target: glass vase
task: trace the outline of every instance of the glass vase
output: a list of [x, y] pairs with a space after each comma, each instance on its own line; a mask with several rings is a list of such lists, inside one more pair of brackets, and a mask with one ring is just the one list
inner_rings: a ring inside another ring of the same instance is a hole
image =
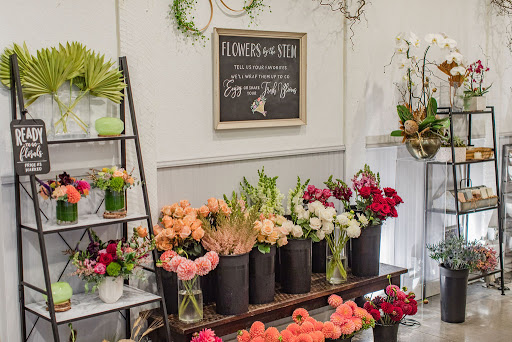
[[125, 210], [125, 192], [123, 191], [114, 191], [107, 189], [105, 192], [105, 211], [109, 213], [113, 213], [120, 212]]
[[78, 207], [77, 203], [69, 203], [68, 201], [64, 201], [58, 200], [56, 207], [56, 219], [58, 225], [63, 225], [76, 224], [78, 221]]
[[201, 321], [203, 318], [203, 299], [200, 283], [199, 276], [196, 275], [192, 280], [182, 280], [178, 279], [178, 316], [180, 321], [187, 323], [192, 323]]
[[332, 254], [333, 253], [328, 253], [326, 263], [326, 279], [330, 284], [337, 285], [346, 282], [347, 278], [346, 265], [347, 259], [346, 255], [345, 248], [342, 248], [340, 252]]
[[54, 138], [68, 139], [83, 138], [89, 136], [90, 120], [90, 95], [80, 90], [76, 87], [67, 82], [53, 95], [53, 107], [52, 126]]

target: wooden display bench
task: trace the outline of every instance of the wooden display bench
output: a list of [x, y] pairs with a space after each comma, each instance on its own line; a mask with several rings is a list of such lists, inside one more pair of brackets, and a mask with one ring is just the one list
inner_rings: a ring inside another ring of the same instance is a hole
[[[187, 342], [191, 340], [192, 334], [206, 328], [214, 329], [217, 336], [224, 336], [249, 327], [253, 322], [258, 320], [265, 323], [291, 316], [293, 311], [300, 306], [308, 310], [327, 306], [327, 298], [332, 294], [337, 294], [346, 299], [354, 298], [383, 289], [389, 284], [388, 275], [390, 275], [392, 284], [400, 285], [400, 275], [407, 273], [407, 269], [385, 264], [380, 264], [380, 275], [373, 277], [356, 277], [349, 274], [347, 282], [339, 285], [331, 285], [325, 279], [325, 274], [312, 274], [312, 287], [310, 293], [293, 295], [283, 293], [276, 289], [276, 294], [273, 302], [268, 304], [250, 305], [248, 312], [235, 316], [225, 316], [216, 313], [215, 304], [204, 306], [204, 319], [200, 322], [188, 324], [179, 321], [177, 315], [169, 315], [169, 321], [173, 342]], [[165, 341], [164, 330], [159, 328], [151, 337], [153, 341]], [[155, 311], [154, 317], [159, 314]]]

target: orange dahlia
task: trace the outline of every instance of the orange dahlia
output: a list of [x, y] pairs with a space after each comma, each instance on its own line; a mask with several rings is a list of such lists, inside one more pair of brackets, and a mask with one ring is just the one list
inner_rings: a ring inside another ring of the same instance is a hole
[[295, 338], [295, 336], [290, 330], [286, 329], [281, 332], [281, 334], [282, 342], [293, 342]]
[[309, 315], [308, 311], [302, 308], [298, 308], [292, 313], [292, 317], [295, 323], [299, 324], [299, 325], [306, 320], [309, 316]]
[[336, 308], [340, 305], [343, 304], [343, 300], [340, 296], [332, 294], [328, 299], [328, 303], [331, 307]]
[[81, 197], [80, 193], [77, 191], [75, 187], [71, 185], [67, 185], [66, 188], [66, 193], [68, 198], [68, 202], [74, 204], [74, 203], [78, 203], [80, 201]]
[[325, 338], [331, 338], [332, 340], [333, 336], [335, 327], [333, 323], [328, 321], [323, 324], [322, 333], [324, 334]]
[[361, 318], [361, 319], [367, 315], [368, 313], [365, 309], [357, 307], [356, 308], [353, 313], [355, 317]]
[[353, 311], [351, 307], [349, 305], [345, 304], [342, 304], [336, 308], [336, 313], [337, 313], [346, 318], [352, 317], [353, 313]]
[[308, 334], [301, 334], [296, 337], [295, 342], [313, 342], [313, 338]]
[[251, 326], [250, 331], [251, 339], [253, 339], [253, 340], [257, 337], [263, 336], [265, 332], [265, 327], [263, 323], [259, 321], [255, 321]]
[[315, 329], [313, 323], [312, 323], [309, 321], [305, 321], [300, 327], [300, 331], [303, 333], [309, 333], [314, 331]]
[[323, 342], [325, 341], [325, 337], [321, 331], [314, 331], [309, 334], [312, 337], [313, 341], [314, 342]]
[[273, 327], [270, 327], [265, 331], [264, 336], [265, 342], [279, 342], [280, 340], [280, 334], [277, 328]]
[[348, 335], [352, 334], [355, 330], [355, 324], [351, 321], [353, 320], [346, 320], [344, 324], [343, 324], [339, 327], [342, 335]]
[[240, 342], [249, 342], [251, 339], [251, 337], [248, 331], [246, 330], [239, 330], [237, 334], [237, 341]]
[[293, 323], [289, 325], [288, 325], [287, 329], [294, 335], [296, 336], [300, 334], [300, 326], [298, 324], [294, 323]]
[[330, 318], [330, 322], [334, 323], [333, 324], [338, 326], [344, 323], [347, 318], [336, 312], [332, 314]]
[[362, 327], [363, 323], [362, 319], [357, 317], [353, 317], [349, 319], [354, 323], [355, 327], [355, 331], [359, 331]]
[[354, 310], [359, 307], [357, 305], [354, 301], [348, 300], [350, 301], [347, 301], [344, 303], [352, 308], [352, 310]]
[[251, 342], [265, 342], [265, 341], [264, 337], [261, 336], [257, 336], [259, 337], [253, 338], [252, 337]]
[[324, 323], [319, 321], [315, 321], [314, 326], [316, 331], [322, 331], [324, 324]]
[[342, 333], [341, 334], [341, 330], [340, 327], [335, 325], [334, 327], [334, 331], [332, 335], [332, 339], [338, 339], [340, 338]]

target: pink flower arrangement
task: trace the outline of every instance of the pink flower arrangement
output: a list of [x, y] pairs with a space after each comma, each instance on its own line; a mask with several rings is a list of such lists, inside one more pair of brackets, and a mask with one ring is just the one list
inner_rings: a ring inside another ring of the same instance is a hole
[[40, 185], [39, 194], [44, 200], [51, 198], [60, 201], [66, 201], [70, 203], [78, 203], [82, 197], [85, 197], [89, 195], [90, 185], [87, 181], [81, 180], [77, 180], [65, 172], [64, 172], [58, 176], [58, 181], [50, 180], [46, 182], [39, 181]]
[[214, 331], [210, 329], [204, 329], [199, 332], [194, 333], [191, 342], [222, 342], [222, 339], [216, 336]]
[[189, 281], [193, 279], [197, 276], [204, 276], [206, 275], [217, 267], [219, 260], [218, 254], [213, 251], [208, 252], [203, 256], [198, 258], [193, 261], [177, 254], [175, 251], [170, 250], [163, 253], [157, 263], [157, 266], [163, 268], [167, 271], [177, 273], [179, 279], [183, 281]]
[[354, 334], [362, 329], [367, 329], [374, 326], [375, 322], [373, 317], [365, 309], [358, 307], [356, 303], [352, 301], [343, 302], [342, 298], [336, 295], [331, 295], [328, 300], [328, 303], [337, 310], [330, 316], [330, 322], [334, 325], [334, 329], [332, 333], [331, 337], [326, 336], [326, 338], [335, 338], [339, 332], [341, 336], [337, 338], [346, 339], [352, 337]]
[[317, 201], [321, 202], [325, 207], [333, 207], [334, 209], [334, 203], [328, 201], [332, 196], [333, 195], [330, 189], [326, 188], [327, 189], [321, 189], [317, 188], [313, 185], [308, 185], [308, 186], [304, 193], [303, 198], [306, 203], [311, 203]]
[[480, 254], [480, 260], [475, 263], [475, 269], [480, 271], [484, 273], [490, 272], [496, 269], [498, 263], [496, 251], [492, 247], [478, 246], [474, 246], [474, 250]]

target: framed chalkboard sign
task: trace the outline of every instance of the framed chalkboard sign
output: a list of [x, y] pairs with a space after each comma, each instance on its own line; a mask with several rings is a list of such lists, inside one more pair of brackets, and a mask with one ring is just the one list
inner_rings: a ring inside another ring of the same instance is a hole
[[307, 38], [306, 33], [299, 33], [264, 31], [242, 30], [214, 28], [214, 125], [216, 130], [229, 129], [281, 126], [306, 125], [306, 102]]
[[45, 174], [50, 171], [50, 164], [45, 124], [43, 120], [39, 119], [26, 119], [24, 120], [15, 120], [11, 121], [11, 132], [15, 170], [18, 175], [26, 175]]

